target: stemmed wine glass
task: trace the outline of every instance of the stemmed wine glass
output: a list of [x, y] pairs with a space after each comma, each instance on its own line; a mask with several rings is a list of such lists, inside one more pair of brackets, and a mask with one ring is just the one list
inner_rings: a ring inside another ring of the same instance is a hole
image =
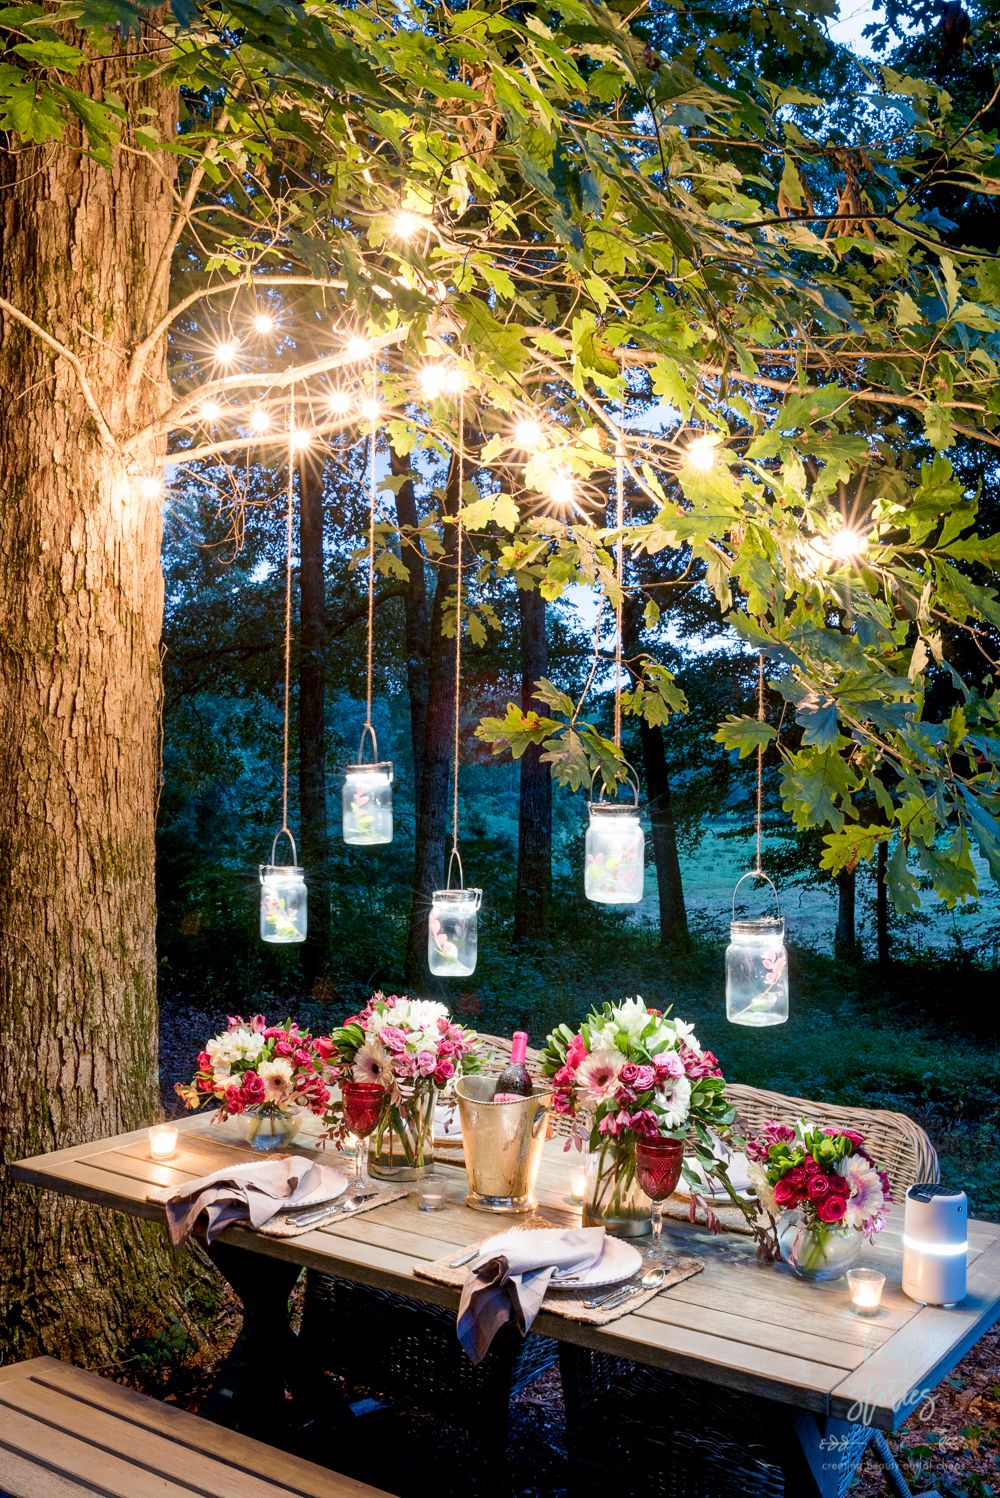
[[648, 1255], [651, 1260], [660, 1261], [668, 1257], [661, 1247], [662, 1202], [673, 1194], [680, 1179], [683, 1156], [683, 1141], [670, 1138], [644, 1136], [636, 1139], [636, 1167], [638, 1184], [651, 1200], [651, 1218], [652, 1242]]
[[376, 1188], [367, 1173], [368, 1139], [379, 1123], [387, 1094], [387, 1088], [377, 1083], [344, 1081], [341, 1085], [344, 1124], [355, 1137], [356, 1141], [354, 1190], [370, 1195]]

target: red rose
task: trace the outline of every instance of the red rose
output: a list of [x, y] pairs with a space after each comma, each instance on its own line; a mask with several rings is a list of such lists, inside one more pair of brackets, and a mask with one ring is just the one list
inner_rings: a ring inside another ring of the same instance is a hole
[[784, 1175], [783, 1180], [797, 1188], [803, 1187], [807, 1181], [807, 1170], [805, 1165], [799, 1165], [792, 1168]]
[[242, 1081], [241, 1092], [245, 1105], [251, 1105], [263, 1101], [265, 1094], [264, 1083], [256, 1072], [249, 1070], [244, 1075]]
[[334, 1053], [335, 1048], [333, 1042], [327, 1037], [319, 1037], [314, 1041], [314, 1045], [316, 1052], [322, 1061], [328, 1061]]
[[798, 1188], [786, 1178], [778, 1181], [774, 1188], [774, 1196], [776, 1204], [784, 1208], [791, 1208], [798, 1204], [801, 1194]]
[[834, 1174], [828, 1177], [830, 1185], [830, 1193], [843, 1197], [845, 1200], [850, 1195], [851, 1189], [849, 1182], [843, 1177], [838, 1174]]
[[826, 1224], [834, 1224], [842, 1220], [846, 1213], [846, 1200], [842, 1196], [831, 1193], [816, 1205], [816, 1210], [819, 1220]]
[[808, 1194], [813, 1201], [817, 1202], [829, 1196], [831, 1189], [830, 1178], [821, 1172], [816, 1172], [810, 1178], [808, 1184]]
[[208, 1052], [203, 1050], [198, 1054], [198, 1070], [205, 1072], [211, 1072], [213, 1068], [212, 1058]]

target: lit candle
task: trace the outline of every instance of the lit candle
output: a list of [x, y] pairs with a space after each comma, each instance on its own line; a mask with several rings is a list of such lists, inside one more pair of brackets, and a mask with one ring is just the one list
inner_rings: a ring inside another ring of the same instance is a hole
[[178, 1128], [172, 1124], [164, 1123], [150, 1127], [148, 1133], [150, 1157], [155, 1160], [169, 1160], [175, 1156], [178, 1136]]
[[859, 1268], [848, 1271], [847, 1277], [851, 1296], [852, 1308], [858, 1316], [875, 1316], [879, 1312], [885, 1276], [877, 1270], [866, 1268]]
[[417, 1204], [419, 1210], [429, 1212], [442, 1209], [446, 1205], [447, 1197], [447, 1188], [444, 1181], [432, 1175], [425, 1178], [419, 1183]]
[[581, 1169], [571, 1174], [569, 1196], [571, 1201], [577, 1203], [583, 1203], [586, 1190], [586, 1178], [585, 1171]]

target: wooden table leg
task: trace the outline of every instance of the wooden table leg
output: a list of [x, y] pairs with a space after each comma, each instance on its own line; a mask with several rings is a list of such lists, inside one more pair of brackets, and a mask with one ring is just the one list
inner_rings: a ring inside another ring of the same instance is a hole
[[247, 1434], [258, 1435], [283, 1430], [287, 1422], [286, 1397], [286, 1374], [296, 1367], [296, 1338], [290, 1326], [289, 1300], [300, 1273], [300, 1266], [218, 1242], [205, 1246], [206, 1253], [240, 1300], [243, 1310], [243, 1325], [236, 1342], [224, 1361], [202, 1412], [208, 1419]]

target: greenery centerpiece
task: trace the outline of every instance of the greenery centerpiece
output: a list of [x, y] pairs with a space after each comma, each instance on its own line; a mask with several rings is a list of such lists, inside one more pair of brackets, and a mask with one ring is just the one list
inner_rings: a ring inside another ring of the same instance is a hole
[[[377, 992], [358, 1015], [351, 1016], [329, 1037], [340, 1080], [379, 1084], [385, 1088], [385, 1103], [372, 1138], [371, 1175], [389, 1179], [417, 1179], [432, 1165], [435, 1108], [440, 1093], [448, 1090], [457, 1076], [480, 1070], [477, 1033], [453, 1023], [444, 1004]], [[338, 1099], [328, 1111], [328, 1120], [339, 1134], [345, 1133], [342, 1103]]]
[[248, 1019], [230, 1017], [227, 1029], [209, 1040], [198, 1056], [198, 1069], [190, 1084], [175, 1083], [175, 1090], [188, 1108], [197, 1108], [211, 1098], [219, 1102], [218, 1119], [238, 1118], [247, 1142], [257, 1151], [270, 1152], [295, 1139], [303, 1109], [322, 1117], [329, 1105], [329, 1092], [323, 1078], [333, 1049], [328, 1039], [312, 1037], [291, 1020], [272, 1027], [261, 1014]]
[[584, 1221], [602, 1225], [618, 1236], [639, 1236], [649, 1231], [649, 1208], [637, 1181], [635, 1152], [636, 1138], [653, 1136], [686, 1140], [689, 1157], [681, 1169], [694, 1189], [704, 1189], [703, 1175], [726, 1181], [726, 1165], [716, 1154], [718, 1140], [728, 1135], [735, 1115], [725, 1096], [725, 1082], [715, 1056], [701, 1047], [690, 1024], [647, 1006], [640, 996], [591, 1010], [578, 1032], [563, 1023], [549, 1035], [541, 1056], [544, 1073], [553, 1080], [555, 1112], [573, 1117], [575, 1139], [589, 1150]]

